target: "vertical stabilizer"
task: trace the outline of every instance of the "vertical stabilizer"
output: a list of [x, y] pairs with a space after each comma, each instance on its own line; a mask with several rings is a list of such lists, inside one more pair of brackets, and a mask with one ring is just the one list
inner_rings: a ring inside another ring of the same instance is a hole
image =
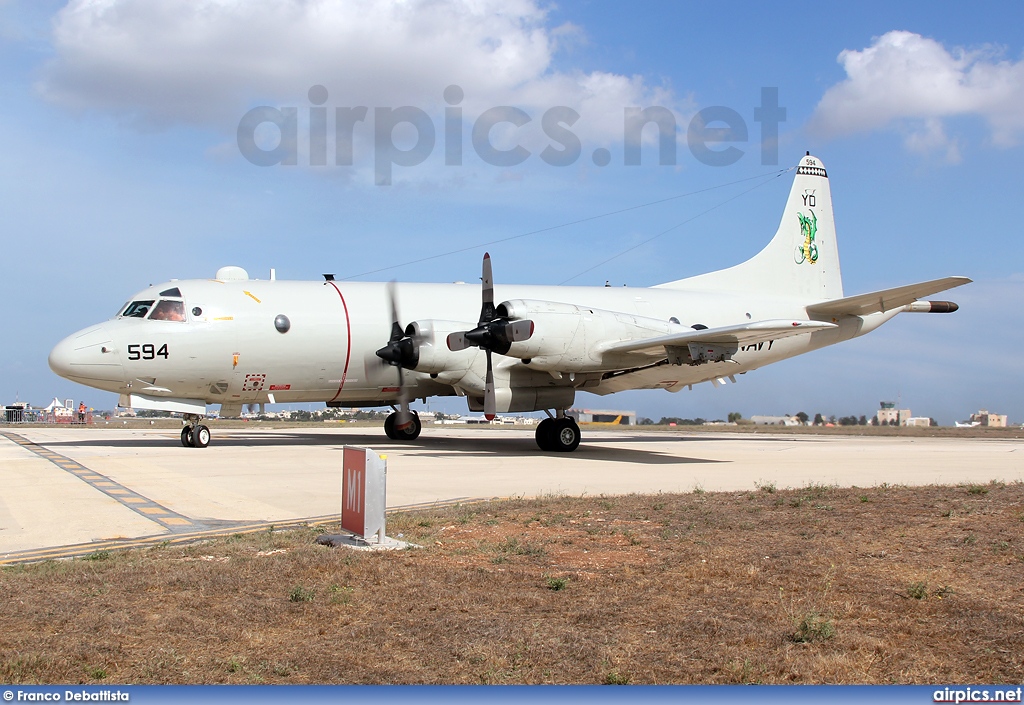
[[838, 250], [828, 177], [824, 166], [819, 159], [808, 154], [800, 161], [778, 231], [765, 248], [754, 257], [734, 267], [660, 285], [664, 288], [689, 289], [706, 291], [755, 292], [765, 295], [790, 296], [808, 300], [836, 299], [843, 296]]

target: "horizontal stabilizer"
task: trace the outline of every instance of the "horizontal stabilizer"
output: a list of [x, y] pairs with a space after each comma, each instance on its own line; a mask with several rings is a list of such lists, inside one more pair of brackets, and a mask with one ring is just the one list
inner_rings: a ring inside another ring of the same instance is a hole
[[684, 346], [690, 343], [747, 345], [834, 328], [834, 324], [816, 321], [794, 320], [767, 320], [725, 327], [684, 331], [679, 333], [638, 340], [629, 340], [610, 344], [602, 350], [606, 353], [630, 353], [643, 352], [649, 354], [664, 354], [666, 346]]
[[954, 276], [920, 283], [812, 304], [805, 307], [810, 317], [824, 318], [837, 317], [845, 315], [864, 315], [888, 311], [910, 304], [921, 298], [972, 282], [968, 277]]

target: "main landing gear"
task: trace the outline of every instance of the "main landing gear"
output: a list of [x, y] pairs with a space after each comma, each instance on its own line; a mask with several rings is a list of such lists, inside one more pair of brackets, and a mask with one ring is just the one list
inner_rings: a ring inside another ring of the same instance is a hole
[[410, 412], [411, 418], [411, 422], [405, 429], [398, 429], [397, 427], [399, 412], [391, 413], [385, 420], [384, 429], [386, 434], [390, 439], [398, 441], [411, 441], [416, 439], [420, 434], [422, 427], [418, 414], [414, 411]]
[[191, 414], [186, 414], [184, 418], [186, 424], [182, 430], [181, 435], [182, 446], [189, 447], [204, 448], [208, 446], [211, 438], [210, 430], [207, 426], [200, 423], [202, 417]]
[[535, 434], [537, 444], [541, 450], [548, 452], [571, 452], [577, 449], [581, 440], [581, 432], [579, 426], [573, 418], [566, 416], [560, 411], [557, 417], [544, 419], [538, 424]]

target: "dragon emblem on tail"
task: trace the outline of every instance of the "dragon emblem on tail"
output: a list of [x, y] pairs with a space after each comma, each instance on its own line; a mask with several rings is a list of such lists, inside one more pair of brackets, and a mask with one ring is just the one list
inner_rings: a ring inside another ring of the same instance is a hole
[[809, 217], [805, 216], [801, 213], [797, 213], [799, 220], [801, 233], [803, 240], [802, 244], [796, 247], [795, 256], [795, 260], [798, 265], [807, 262], [814, 264], [818, 258], [818, 249], [815, 243], [815, 238], [817, 230], [817, 220], [816, 215], [812, 209]]

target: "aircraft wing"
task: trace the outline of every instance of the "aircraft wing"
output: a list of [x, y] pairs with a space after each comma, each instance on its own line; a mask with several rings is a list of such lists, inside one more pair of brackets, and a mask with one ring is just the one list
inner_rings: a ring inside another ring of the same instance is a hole
[[923, 297], [969, 283], [971, 279], [959, 275], [930, 281], [812, 304], [806, 307], [809, 316], [818, 317], [836, 317], [844, 315], [863, 315], [888, 311], [911, 303]]
[[698, 330], [690, 330], [668, 335], [636, 340], [629, 340], [608, 344], [602, 350], [606, 353], [644, 353], [652, 355], [664, 355], [666, 346], [685, 346], [691, 343], [748, 345], [838, 327], [834, 324], [816, 321], [796, 320], [766, 320], [731, 326]]

